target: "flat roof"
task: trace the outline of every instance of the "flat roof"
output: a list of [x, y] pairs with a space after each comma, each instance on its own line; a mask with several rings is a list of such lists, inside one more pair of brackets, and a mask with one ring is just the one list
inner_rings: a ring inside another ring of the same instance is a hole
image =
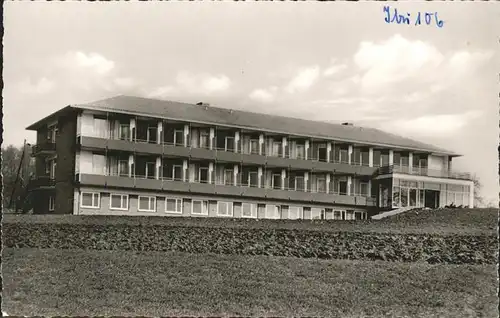
[[448, 150], [373, 128], [345, 125], [260, 113], [209, 106], [155, 99], [132, 96], [121, 95], [101, 100], [83, 104], [70, 105], [27, 127], [30, 130], [34, 130], [48, 120], [54, 118], [71, 109], [82, 109], [127, 114], [139, 116], [153, 117], [237, 128], [322, 139], [327, 139], [373, 146], [404, 149], [454, 156], [461, 155]]

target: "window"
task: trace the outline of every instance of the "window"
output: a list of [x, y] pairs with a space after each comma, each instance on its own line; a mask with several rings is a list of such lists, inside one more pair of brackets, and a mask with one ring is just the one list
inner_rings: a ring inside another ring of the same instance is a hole
[[359, 211], [355, 211], [355, 220], [360, 220], [364, 219], [364, 212]]
[[182, 212], [182, 206], [183, 200], [179, 198], [166, 198], [166, 203], [165, 212], [170, 213], [176, 213], [181, 214]]
[[333, 210], [330, 208], [326, 208], [324, 211], [324, 218], [327, 220], [332, 220], [333, 218]]
[[192, 202], [192, 209], [191, 213], [195, 215], [208, 215], [208, 201], [194, 200]]
[[235, 147], [235, 144], [234, 137], [225, 137], [225, 151], [234, 151]]
[[303, 176], [296, 176], [295, 179], [295, 190], [298, 191], [304, 191], [305, 187], [304, 188], [305, 183], [304, 178]]
[[248, 183], [249, 186], [252, 187], [258, 187], [258, 173], [256, 172], [249, 172]]
[[48, 211], [51, 212], [55, 210], [55, 198], [54, 196], [50, 196], [49, 199], [49, 204]]
[[130, 128], [129, 124], [120, 124], [119, 127], [119, 138], [122, 140], [130, 140]]
[[224, 172], [224, 184], [227, 185], [233, 185], [234, 181], [233, 183], [234, 176], [234, 172], [233, 170], [225, 169]]
[[206, 131], [201, 131], [200, 134], [200, 148], [203, 148], [208, 149], [209, 147], [209, 133]]
[[55, 179], [56, 174], [56, 170], [57, 164], [56, 160], [51, 160], [50, 174], [50, 178], [53, 179]]
[[368, 183], [362, 182], [360, 184], [360, 194], [363, 196], [368, 196]]
[[175, 129], [174, 132], [174, 145], [178, 146], [182, 146], [184, 145], [183, 140], [184, 134], [183, 130], [177, 129]]
[[354, 220], [354, 210], [347, 210], [346, 213], [346, 220]]
[[317, 192], [320, 193], [326, 193], [326, 179], [322, 177], [316, 180], [317, 186]]
[[288, 219], [301, 219], [303, 218], [302, 207], [296, 206], [289, 206]]
[[269, 219], [280, 219], [280, 206], [276, 205], [266, 205], [266, 208], [265, 217]]
[[158, 136], [157, 134], [158, 128], [154, 126], [149, 126], [147, 129], [147, 142], [150, 143], [157, 143]]
[[303, 145], [297, 145], [296, 148], [297, 153], [296, 155], [297, 159], [305, 159], [305, 146]]
[[333, 219], [336, 220], [341, 220], [343, 219], [342, 214], [343, 216], [343, 211], [339, 210], [335, 210], [334, 213]]
[[257, 204], [253, 203], [243, 203], [242, 206], [242, 217], [245, 218], [256, 218], [257, 216]]
[[156, 163], [154, 162], [146, 162], [145, 173], [146, 175], [144, 176], [148, 179], [154, 179], [155, 177]]
[[230, 202], [218, 201], [217, 206], [217, 215], [220, 216], [233, 216], [233, 206], [232, 202]]
[[258, 140], [254, 139], [251, 139], [250, 142], [250, 152], [253, 154], [259, 154], [259, 144]]
[[129, 167], [128, 160], [120, 160], [118, 161], [119, 171], [119, 176], [128, 176], [129, 174]]
[[183, 180], [182, 170], [183, 170], [181, 165], [173, 165], [172, 172], [173, 180], [175, 180], [179, 181]]
[[94, 129], [95, 137], [102, 138], [108, 138], [108, 134], [109, 128], [108, 121], [105, 119], [98, 118], [94, 118]]
[[318, 208], [312, 208], [311, 211], [311, 219], [315, 220], [316, 219], [321, 219], [321, 214], [322, 210]]
[[106, 173], [106, 157], [103, 155], [97, 154], [93, 154], [92, 161], [93, 173], [96, 174], [101, 175], [105, 175]]
[[113, 210], [128, 210], [128, 205], [129, 197], [128, 195], [120, 194], [111, 194], [110, 197], [110, 209]]
[[202, 183], [208, 183], [209, 179], [208, 174], [209, 176], [209, 169], [206, 167], [200, 167], [199, 170], [199, 182]]
[[100, 206], [100, 193], [96, 192], [82, 192], [81, 195], [81, 207], [84, 208], [93, 208], [98, 209]]
[[273, 142], [272, 147], [272, 156], [281, 156], [282, 146], [281, 142]]
[[275, 189], [281, 189], [281, 174], [273, 174], [272, 177], [272, 188]]
[[139, 196], [138, 201], [139, 201], [138, 208], [139, 211], [151, 212], [155, 212], [156, 210], [156, 197], [144, 196]]

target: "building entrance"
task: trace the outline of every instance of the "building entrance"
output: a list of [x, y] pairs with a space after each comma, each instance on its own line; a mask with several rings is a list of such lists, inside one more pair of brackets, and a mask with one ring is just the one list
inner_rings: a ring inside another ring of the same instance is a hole
[[435, 209], [433, 208], [438, 208], [439, 206], [440, 191], [432, 190], [427, 190], [426, 188], [425, 193], [425, 207]]

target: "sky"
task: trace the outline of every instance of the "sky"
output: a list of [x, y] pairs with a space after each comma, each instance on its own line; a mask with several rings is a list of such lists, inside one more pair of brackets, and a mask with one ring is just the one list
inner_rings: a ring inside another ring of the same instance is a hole
[[[490, 2], [475, 3], [409, 2], [201, 2], [30, 2], [12, 1], [4, 3], [4, 61], [3, 80], [4, 144], [21, 144], [25, 138], [32, 143], [36, 142], [35, 133], [24, 130], [28, 125], [67, 105], [88, 102], [123, 94], [195, 103], [201, 101], [216, 106], [333, 122], [349, 121], [355, 125], [373, 127], [432, 144], [464, 155], [454, 160], [454, 169], [475, 173], [483, 185], [482, 194], [488, 202], [498, 203], [499, 84], [500, 80], [499, 37], [494, 31], [500, 30], [500, 6]], [[384, 22], [383, 5], [389, 5], [401, 14], [410, 13], [411, 25]], [[413, 23], [418, 12], [434, 12], [445, 23], [441, 26]]]

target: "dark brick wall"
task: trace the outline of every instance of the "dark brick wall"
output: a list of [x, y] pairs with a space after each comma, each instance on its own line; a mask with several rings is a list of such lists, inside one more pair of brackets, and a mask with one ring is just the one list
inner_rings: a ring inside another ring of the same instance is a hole
[[56, 191], [52, 190], [53, 191], [49, 190], [50, 191], [37, 191], [33, 192], [33, 209], [34, 209], [33, 213], [36, 214], [42, 214], [53, 213], [48, 211], [49, 205], [49, 196], [54, 196]]
[[[43, 156], [37, 156], [35, 160], [35, 172], [36, 176], [41, 176], [45, 175], [45, 157]], [[36, 144], [39, 144], [47, 141], [47, 129], [46, 127], [37, 131], [37, 137]]]
[[62, 214], [71, 214], [73, 210], [75, 162], [77, 117], [75, 113], [58, 118], [58, 127], [59, 133], [56, 139], [57, 164], [56, 173], [56, 186], [55, 213]]

